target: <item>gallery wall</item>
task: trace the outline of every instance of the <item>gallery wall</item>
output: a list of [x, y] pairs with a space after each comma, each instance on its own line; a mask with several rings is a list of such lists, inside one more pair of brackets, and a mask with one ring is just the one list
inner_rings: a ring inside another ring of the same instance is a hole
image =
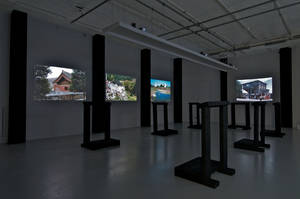
[[2, 142], [6, 142], [7, 138], [8, 105], [9, 77], [9, 47], [10, 35], [9, 37], [10, 29], [10, 12], [0, 9], [0, 63], [0, 143]]
[[[268, 77], [273, 77], [273, 95], [274, 101], [280, 101], [280, 72], [279, 55], [278, 50], [274, 50], [266, 52], [236, 57], [229, 58], [229, 62], [236, 66], [237, 66], [238, 70], [234, 71], [230, 71], [228, 74], [228, 101], [234, 101], [236, 96], [235, 90], [236, 80], [239, 79], [246, 79]], [[269, 103], [266, 107], [266, 127], [274, 127], [274, 113], [273, 106]], [[238, 105], [236, 108], [236, 119], [238, 124], [244, 123], [244, 109]], [[253, 106], [251, 109], [251, 123], [253, 123]]]
[[86, 72], [88, 77], [88, 92], [90, 95], [91, 83], [92, 49], [92, 39], [91, 35], [88, 35], [61, 27], [56, 25], [44, 22], [29, 16], [28, 21], [28, 52], [27, 105], [27, 139], [33, 139], [78, 134], [82, 133], [82, 125], [83, 105], [79, 102], [49, 102], [33, 101], [33, 89], [34, 84], [33, 79], [33, 68], [36, 64], [45, 65], [49, 65], [65, 67], [69, 67], [82, 70]]

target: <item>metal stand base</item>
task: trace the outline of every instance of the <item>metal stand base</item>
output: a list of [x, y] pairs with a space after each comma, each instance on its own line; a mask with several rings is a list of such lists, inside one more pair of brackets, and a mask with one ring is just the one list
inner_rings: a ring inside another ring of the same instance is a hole
[[278, 132], [275, 130], [265, 130], [264, 133], [265, 136], [272, 137], [278, 137], [283, 138], [281, 137], [285, 136], [285, 133]]
[[202, 157], [200, 157], [189, 161], [176, 167], [175, 168], [175, 176], [183, 178], [197, 183], [205, 185], [212, 188], [216, 188], [220, 185], [219, 181], [210, 178], [205, 176], [209, 176], [216, 171], [231, 176], [235, 174], [235, 170], [234, 169], [226, 168], [224, 169], [220, 167], [220, 161], [210, 160], [210, 164], [211, 166], [209, 175], [204, 173], [204, 162]]
[[265, 151], [263, 147], [259, 144], [255, 144], [254, 141], [255, 140], [247, 139], [244, 139], [240, 140], [234, 143], [234, 148], [238, 148], [241, 149], [254, 151], [259, 152], [263, 152]]
[[110, 139], [108, 140], [102, 140], [92, 141], [88, 143], [85, 143], [81, 144], [81, 147], [86, 148], [91, 150], [95, 150], [105, 148], [117, 146], [120, 146], [120, 140], [114, 139]]
[[173, 135], [178, 134], [178, 131], [176, 130], [170, 129], [166, 129], [168, 130], [159, 130], [155, 132], [152, 133], [152, 135], [165, 136]]
[[202, 125], [193, 125], [191, 126], [192, 125], [188, 126], [188, 128], [195, 129], [202, 129]]

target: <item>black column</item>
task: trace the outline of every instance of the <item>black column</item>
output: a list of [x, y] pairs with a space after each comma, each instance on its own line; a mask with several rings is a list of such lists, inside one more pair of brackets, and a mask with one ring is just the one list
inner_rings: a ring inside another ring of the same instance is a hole
[[150, 99], [151, 87], [150, 83], [151, 75], [151, 50], [147, 49], [143, 49], [142, 51], [141, 49], [141, 85], [140, 89], [141, 95], [141, 103], [140, 117], [141, 119], [141, 127], [150, 127], [151, 125], [151, 97]]
[[[221, 101], [228, 101], [228, 96], [227, 92], [228, 94], [227, 81], [227, 72], [223, 71], [220, 71], [220, 95]], [[227, 64], [228, 63], [228, 59], [226, 58], [224, 58], [220, 60], [222, 62]]]
[[290, 48], [281, 48], [280, 51], [280, 92], [281, 98], [280, 96], [281, 106], [281, 110], [282, 118], [281, 116], [282, 127], [291, 128], [293, 127], [293, 122], [292, 101], [292, 49]]
[[11, 16], [10, 44], [10, 61], [9, 84], [9, 111], [8, 134], [8, 144], [13, 144], [22, 143], [26, 141], [26, 106], [27, 66], [27, 14], [19, 11], [13, 10]]
[[103, 132], [105, 129], [104, 120], [105, 122], [105, 112], [104, 114], [105, 106], [105, 37], [101, 35], [97, 35], [93, 36], [93, 46], [92, 59], [93, 63], [92, 68], [92, 99], [93, 103], [92, 110], [92, 126], [93, 132]]
[[174, 63], [173, 71], [173, 75], [174, 101], [174, 122], [177, 123], [182, 123], [182, 59], [180, 58], [176, 58], [178, 59], [174, 59], [173, 65]]

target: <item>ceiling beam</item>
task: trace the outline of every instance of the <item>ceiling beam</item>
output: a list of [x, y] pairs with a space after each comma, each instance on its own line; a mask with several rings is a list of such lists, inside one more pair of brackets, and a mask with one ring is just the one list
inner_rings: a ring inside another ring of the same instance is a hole
[[[268, 46], [277, 44], [284, 43], [288, 41], [300, 40], [300, 35], [293, 35], [295, 36], [286, 35], [284, 36], [270, 39], [268, 39], [263, 41], [250, 44], [246, 45], [240, 46], [234, 49], [234, 52], [243, 51], [241, 50], [246, 50], [257, 47], [262, 46]], [[209, 52], [210, 57], [211, 56], [215, 56], [220, 54], [230, 52], [231, 54], [231, 51], [220, 50], [220, 51]]]
[[[240, 27], [253, 39], [258, 39], [249, 29], [249, 28], [240, 21], [237, 22]], [[215, 0], [220, 7], [228, 14], [231, 13], [229, 9], [226, 7], [224, 3], [219, 0]], [[235, 21], [237, 18], [234, 14], [230, 14], [230, 15]]]
[[[173, 3], [171, 4], [175, 7], [176, 5], [176, 8], [174, 8], [167, 3], [161, 0], [156, 0], [156, 2], [160, 3], [162, 5], [173, 12], [180, 16], [189, 22], [193, 23], [197, 23], [200, 21], [198, 21], [193, 17], [189, 15], [190, 16], [187, 16], [187, 12], [183, 12], [178, 6]], [[207, 30], [206, 32], [206, 27], [203, 25], [204, 26], [199, 26], [201, 29], [214, 37], [232, 48], [234, 48], [234, 45], [232, 43], [218, 35], [216, 33], [209, 30]]]
[[218, 20], [231, 15], [242, 12], [247, 11], [247, 10], [262, 6], [273, 2], [275, 0], [268, 0], [268, 1], [257, 4], [250, 6], [234, 11], [233, 12], [222, 15], [205, 20], [198, 23], [195, 23], [191, 25], [171, 31], [164, 33], [159, 35], [160, 37], [175, 33], [187, 29], [185, 28], [190, 28], [213, 21]]
[[87, 11], [87, 12], [84, 13], [78, 17], [71, 21], [71, 25], [72, 24], [76, 22], [87, 15], [99, 8], [104, 5], [110, 1], [112, 0], [105, 0], [103, 1]]
[[[243, 20], [258, 16], [259, 16], [272, 12], [283, 9], [295, 6], [300, 4], [299, 0], [298, 2], [293, 3], [283, 6], [279, 6], [281, 7], [271, 9], [261, 12], [255, 14], [249, 15], [245, 17], [238, 18], [227, 22], [222, 23], [208, 27], [207, 29], [211, 29], [219, 27], [233, 23]], [[190, 33], [185, 33], [187, 34], [184, 34], [169, 38], [166, 40], [172, 40], [184, 37], [191, 35]], [[199, 33], [203, 31], [204, 30], [197, 30], [196, 33]]]
[[[164, 14], [156, 9], [145, 3], [139, 0], [135, 0], [136, 2], [145, 7], [149, 9], [158, 14], [166, 19], [167, 19], [177, 25], [181, 27], [185, 27], [184, 25], [170, 17]], [[191, 29], [189, 28], [183, 28], [186, 30], [190, 31], [190, 35], [194, 34], [209, 42], [214, 45], [218, 47], [219, 48], [228, 50], [228, 48], [224, 48], [226, 47], [220, 45], [213, 41], [198, 33], [197, 33]]]
[[281, 10], [278, 9], [279, 6], [277, 0], [274, 0], [274, 7], [277, 8], [277, 11], [280, 17], [282, 23], [286, 31], [289, 35], [292, 35], [291, 31], [287, 24], [286, 20], [282, 14]]

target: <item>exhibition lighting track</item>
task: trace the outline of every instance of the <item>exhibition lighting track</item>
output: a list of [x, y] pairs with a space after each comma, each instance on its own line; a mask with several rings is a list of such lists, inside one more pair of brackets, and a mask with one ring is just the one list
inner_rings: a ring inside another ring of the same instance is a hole
[[223, 63], [212, 58], [208, 57], [179, 45], [161, 38], [154, 35], [150, 33], [142, 31], [136, 28], [124, 23], [120, 22], [115, 24], [114, 24], [103, 29], [104, 35], [115, 37], [127, 41], [146, 47], [169, 54], [176, 57], [182, 58], [187, 60], [207, 67], [212, 68], [223, 71], [234, 70], [238, 69], [233, 66]]

